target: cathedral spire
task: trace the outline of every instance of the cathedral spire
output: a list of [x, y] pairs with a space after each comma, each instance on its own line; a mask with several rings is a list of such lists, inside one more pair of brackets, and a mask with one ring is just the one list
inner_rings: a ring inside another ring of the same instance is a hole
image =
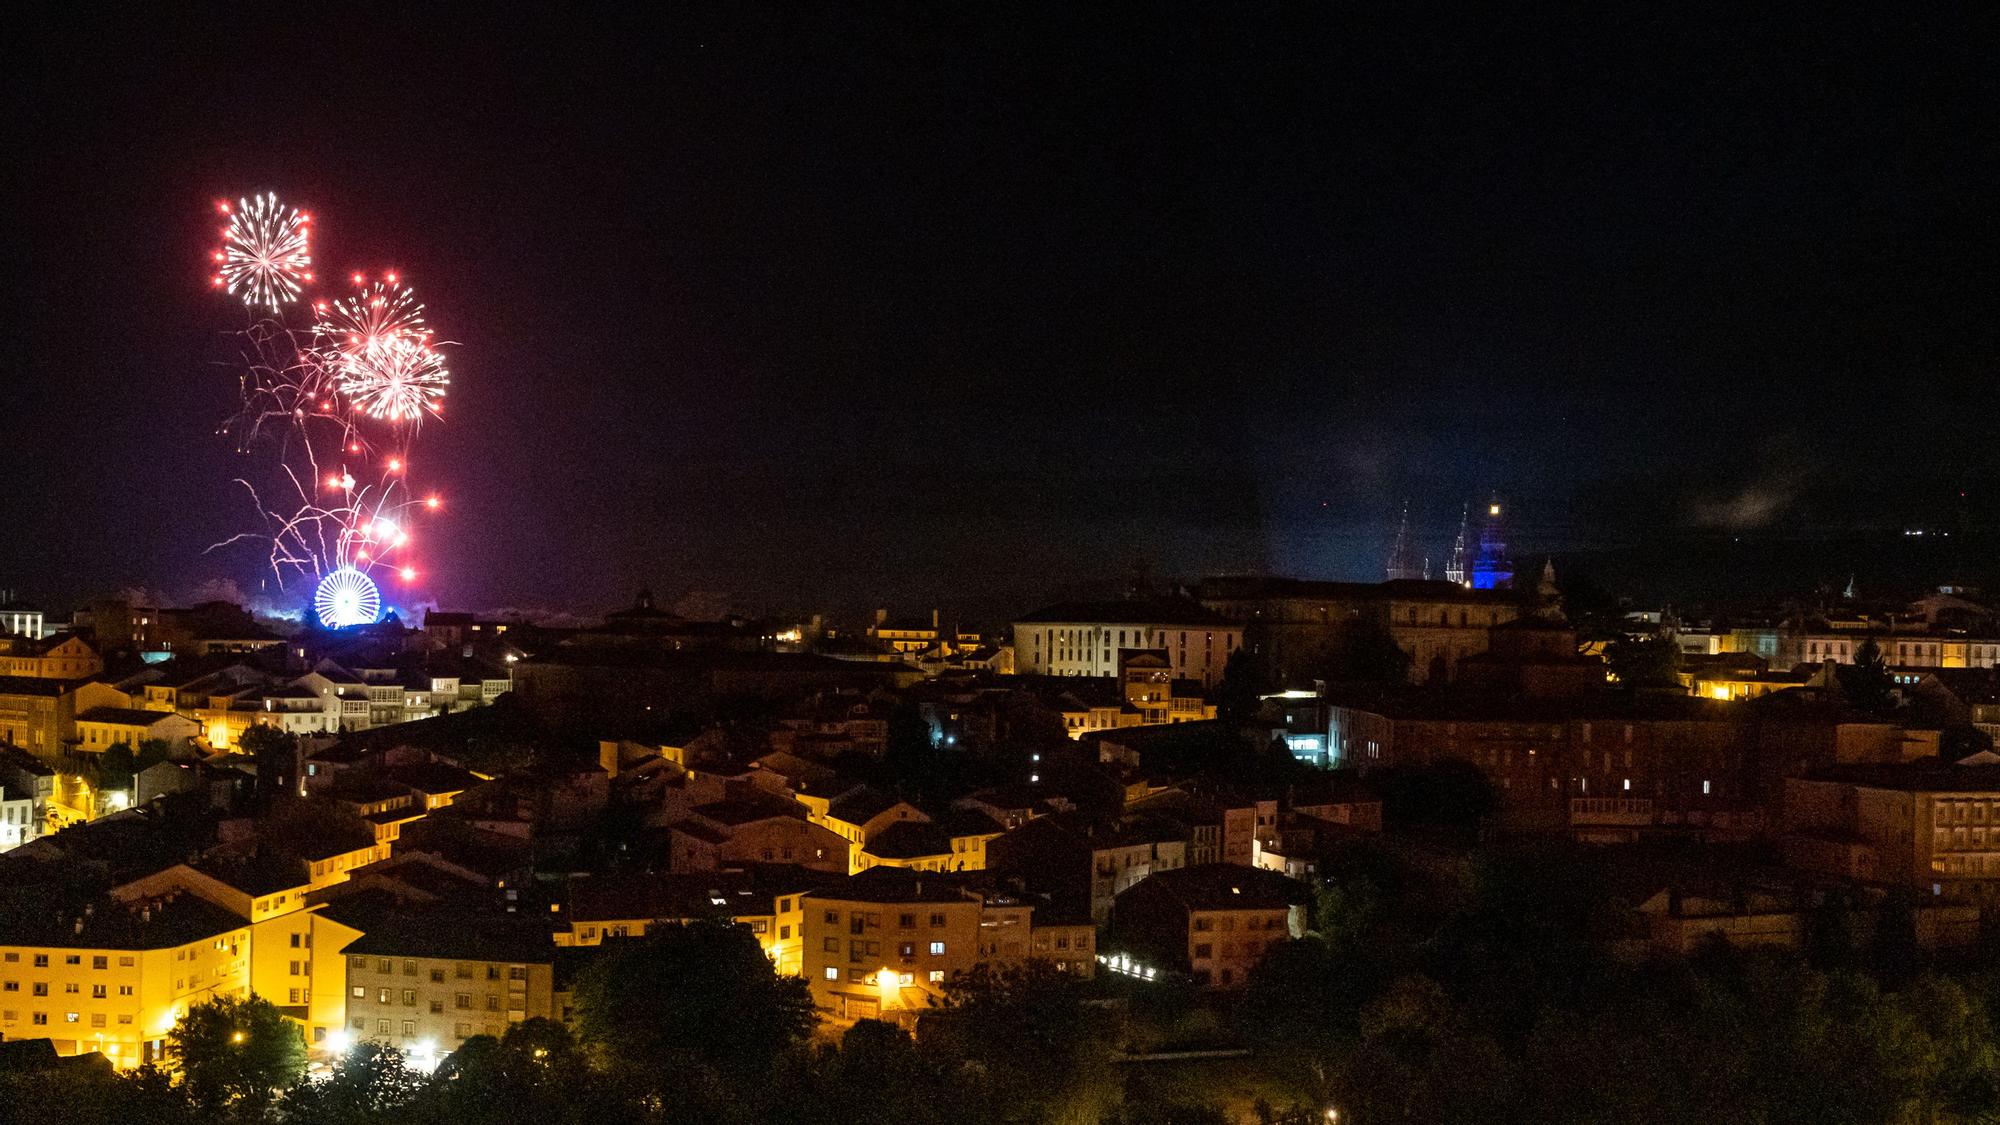
[[1410, 531], [1409, 502], [1404, 500], [1401, 518], [1385, 568], [1387, 580], [1419, 579], [1425, 576]]
[[1462, 586], [1469, 584], [1470, 572], [1468, 556], [1469, 520], [1469, 502], [1462, 511], [1461, 525], [1447, 562], [1445, 573], [1446, 580]]

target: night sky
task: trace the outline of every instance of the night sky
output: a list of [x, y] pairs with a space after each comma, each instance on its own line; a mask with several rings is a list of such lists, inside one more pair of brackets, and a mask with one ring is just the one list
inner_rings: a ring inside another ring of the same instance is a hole
[[447, 518], [424, 527], [423, 581], [397, 603], [594, 610], [626, 602], [635, 586], [714, 592], [749, 608], [926, 604], [953, 592], [1038, 594], [1146, 562], [1161, 576], [1264, 569], [1313, 577], [1377, 578], [1397, 506], [1410, 499], [1439, 565], [1462, 503], [1497, 489], [1511, 500], [1521, 550], [1574, 553], [1684, 538], [1820, 539], [1922, 526], [1991, 530], [1999, 465], [1996, 27], [1886, 7], [1867, 19], [1805, 8], [1761, 23], [1695, 24], [1674, 7], [1418, 19], [1335, 4], [1156, 9], [1141, 19], [977, 5], [775, 14], [581, 16], [543, 24], [409, 23], [346, 6], [238, 5], [161, 24], [12, 25], [4, 51], [5, 440], [0, 443], [0, 582], [52, 604], [117, 587], [259, 590], [261, 553], [202, 549], [253, 524], [220, 423], [236, 406], [229, 338], [245, 313], [206, 287], [214, 199], [270, 189], [314, 213], [321, 275], [400, 267], [455, 350], [450, 409], [423, 432], [416, 469], [448, 496]]

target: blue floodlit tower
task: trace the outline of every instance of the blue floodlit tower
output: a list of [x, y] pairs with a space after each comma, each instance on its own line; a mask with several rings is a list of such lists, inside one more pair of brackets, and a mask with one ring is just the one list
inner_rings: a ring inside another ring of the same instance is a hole
[[1496, 493], [1490, 498], [1485, 519], [1480, 531], [1478, 552], [1472, 567], [1471, 586], [1475, 589], [1490, 589], [1511, 588], [1514, 572], [1513, 562], [1508, 556], [1502, 503]]

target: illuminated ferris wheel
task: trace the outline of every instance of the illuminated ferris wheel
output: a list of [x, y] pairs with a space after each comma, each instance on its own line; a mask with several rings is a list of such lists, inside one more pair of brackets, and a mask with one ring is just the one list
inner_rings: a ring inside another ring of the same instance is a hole
[[379, 615], [381, 606], [379, 590], [371, 579], [354, 567], [343, 567], [324, 575], [316, 589], [314, 603], [316, 614], [321, 624], [329, 629], [374, 623]]

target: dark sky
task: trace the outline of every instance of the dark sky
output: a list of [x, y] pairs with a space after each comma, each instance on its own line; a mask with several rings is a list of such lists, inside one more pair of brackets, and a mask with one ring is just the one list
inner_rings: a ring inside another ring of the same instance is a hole
[[258, 551], [202, 552], [254, 519], [228, 483], [240, 460], [215, 427], [235, 406], [227, 336], [245, 314], [204, 286], [215, 198], [271, 189], [315, 214], [321, 275], [398, 266], [457, 348], [448, 415], [422, 432], [417, 471], [448, 495], [448, 517], [424, 528], [424, 582], [398, 602], [600, 608], [640, 585], [721, 592], [755, 606], [919, 604], [953, 591], [1029, 591], [1119, 572], [1139, 558], [1168, 576], [1258, 568], [1322, 577], [1374, 577], [1396, 506], [1409, 498], [1438, 557], [1464, 500], [1505, 493], [1523, 550], [1577, 550], [1672, 534], [1796, 536], [1994, 516], [1996, 306], [1996, 26], [1890, 7], [1860, 18], [1814, 9], [1724, 25], [1689, 22], [1672, 7], [1416, 17], [1366, 13], [1405, 5], [1224, 5], [1123, 17], [983, 4], [777, 14], [572, 15], [545, 23], [413, 22], [353, 8], [278, 4], [65, 24], [14, 24], [4, 49], [6, 440], [0, 443], [0, 583], [53, 602], [130, 584], [181, 592], [214, 578], [257, 588]]

